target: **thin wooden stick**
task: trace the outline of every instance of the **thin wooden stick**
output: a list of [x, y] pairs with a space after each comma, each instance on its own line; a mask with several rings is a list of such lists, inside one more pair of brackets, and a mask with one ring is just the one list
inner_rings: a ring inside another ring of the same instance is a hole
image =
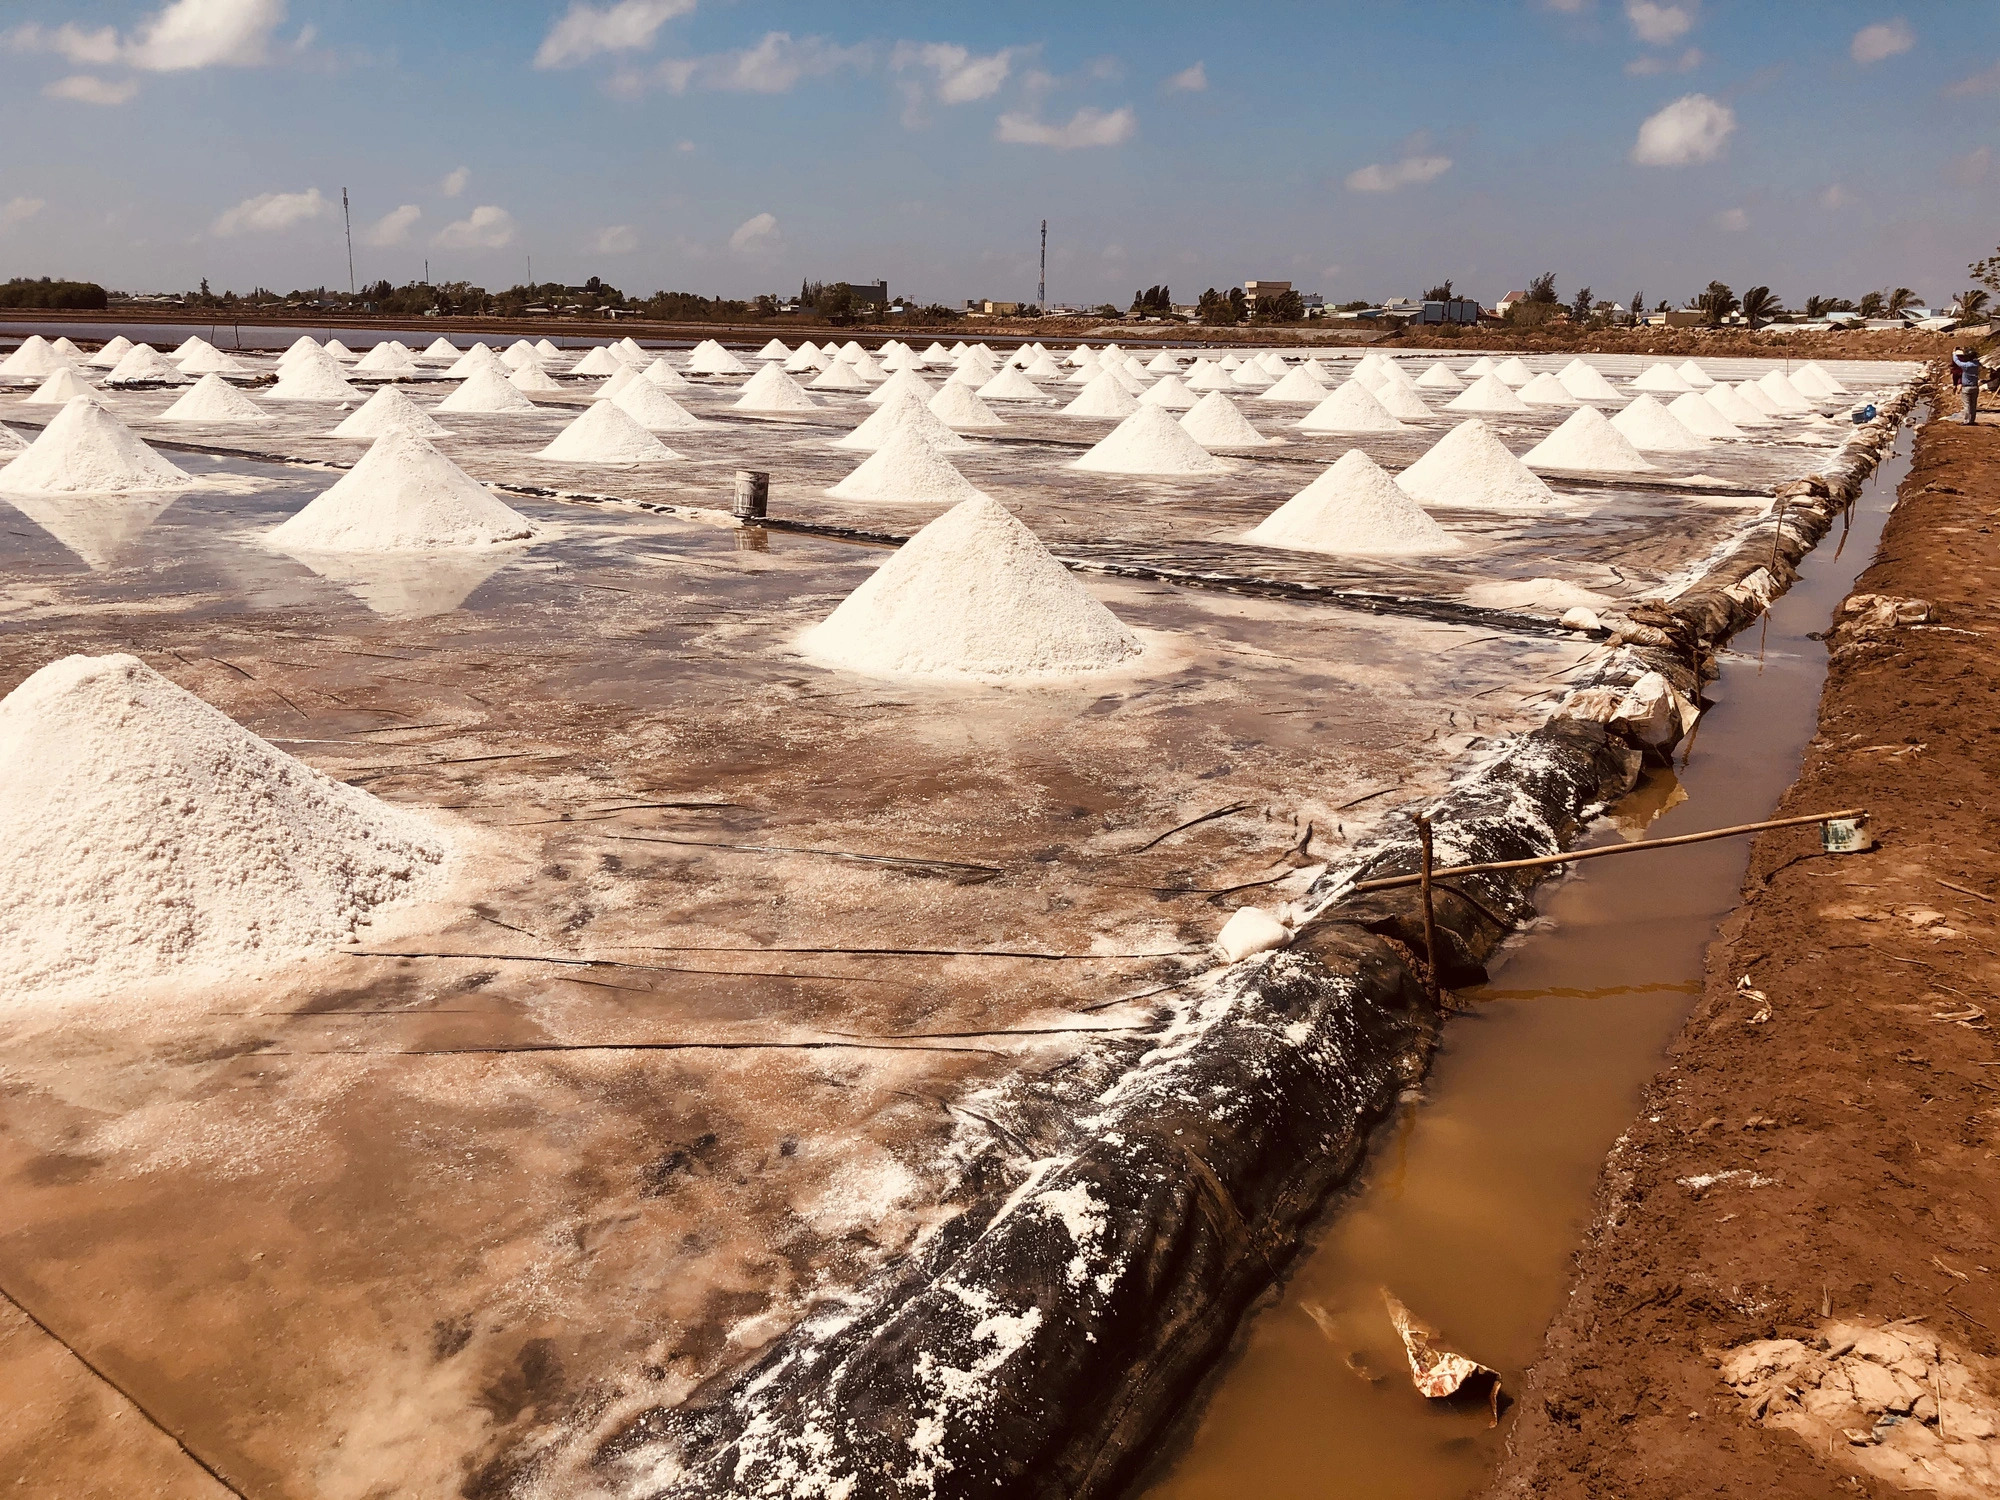
[[1779, 828], [1825, 823], [1837, 819], [1867, 817], [1866, 809], [1848, 809], [1814, 815], [1785, 818], [1723, 828], [1697, 833], [1526, 859], [1474, 864], [1358, 882], [1350, 888], [1357, 893], [1424, 885], [1431, 879], [1559, 865], [1587, 859], [1639, 852], [1707, 841]]
[[1439, 976], [1438, 936], [1435, 922], [1433, 892], [1433, 832], [1429, 814], [1418, 814], [1415, 819], [1421, 847], [1421, 865], [1419, 877], [1421, 887], [1423, 924], [1426, 953], [1426, 975], [1429, 998], [1434, 1010], [1442, 1007]]

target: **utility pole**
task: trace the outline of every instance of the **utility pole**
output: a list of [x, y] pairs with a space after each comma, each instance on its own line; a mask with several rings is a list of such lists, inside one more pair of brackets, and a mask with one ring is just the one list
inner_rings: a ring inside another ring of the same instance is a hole
[[342, 190], [343, 216], [345, 227], [348, 265], [350, 276], [350, 295], [356, 292], [352, 247], [351, 218], [348, 191], [344, 186]]
[[1039, 313], [1046, 313], [1046, 260], [1047, 238], [1047, 222], [1045, 218], [1041, 223], [1040, 271], [1038, 281], [1037, 307]]
[[424, 257], [424, 283], [428, 288], [430, 281], [428, 267], [428, 259]]

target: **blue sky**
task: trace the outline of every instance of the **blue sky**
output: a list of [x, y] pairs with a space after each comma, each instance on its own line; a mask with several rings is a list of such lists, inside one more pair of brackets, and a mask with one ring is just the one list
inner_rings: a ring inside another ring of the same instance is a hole
[[602, 277], [626, 290], [748, 295], [812, 279], [874, 279], [925, 300], [1033, 296], [1037, 222], [1050, 219], [1050, 299], [1126, 302], [1135, 288], [1165, 281], [1180, 299], [1250, 277], [1280, 277], [1335, 300], [1417, 293], [1445, 276], [1489, 302], [1543, 269], [1609, 296], [1683, 299], [1710, 279], [1772, 285], [1788, 300], [1904, 283], [1941, 302], [2000, 237], [2000, 5], [1591, 0], [1320, 4], [807, 4], [778, 0], [182, 0], [68, 5], [21, 0], [0, 10], [0, 117], [15, 148], [0, 175], [0, 274], [86, 276], [126, 290], [346, 284], [339, 190], [352, 193], [358, 276], [510, 282]]

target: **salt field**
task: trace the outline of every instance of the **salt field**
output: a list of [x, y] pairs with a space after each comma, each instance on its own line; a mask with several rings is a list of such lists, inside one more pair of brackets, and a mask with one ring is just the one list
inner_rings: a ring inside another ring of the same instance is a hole
[[[341, 334], [351, 354], [300, 334], [272, 349], [134, 344], [109, 368], [31, 345], [0, 363], [0, 573], [0, 736], [37, 764], [87, 763], [96, 801], [71, 805], [24, 780], [0, 797], [14, 863], [1, 1030], [9, 1288], [91, 1346], [167, 1430], [251, 1493], [693, 1493], [737, 1383], [869, 1324], [926, 1258], [1012, 1213], [1043, 1213], [1066, 1250], [1047, 1273], [1080, 1289], [1124, 1274], [1102, 1198], [1056, 1181], [1025, 1099], [1090, 1082], [1104, 1105], [1065, 1128], [1115, 1137], [1115, 1101], [1171, 1066], [1214, 1004], [1266, 959], [1227, 963], [1214, 944], [1242, 906], [1286, 944], [1381, 841], [1621, 668], [1649, 617], [1747, 536], [1783, 530], [1786, 486], [1842, 465], [1919, 373], [1910, 363], [1588, 355], [1452, 356], [1233, 348], [1233, 372], [1194, 348], [703, 345], [554, 345]], [[43, 1458], [150, 1483], [162, 1432], [115, 1420], [72, 1371], [45, 1398], [68, 1436]], [[973, 1430], [985, 1383], [1037, 1325], [980, 1284], [971, 1344], [996, 1360], [925, 1397], [941, 1431]], [[133, 931], [71, 929], [82, 895], [137, 858]], [[134, 832], [132, 767], [174, 764], [184, 825]], [[314, 856], [217, 883], [272, 819]], [[766, 512], [732, 516], [741, 470], [769, 476]], [[743, 1463], [800, 1463], [790, 1435]]]

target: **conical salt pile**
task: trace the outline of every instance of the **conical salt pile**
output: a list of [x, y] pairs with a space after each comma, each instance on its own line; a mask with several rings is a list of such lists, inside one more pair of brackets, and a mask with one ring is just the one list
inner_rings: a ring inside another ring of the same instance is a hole
[[1386, 380], [1379, 384], [1374, 393], [1376, 398], [1391, 415], [1406, 423], [1428, 421], [1435, 415], [1425, 403], [1413, 383], [1404, 375], [1401, 380]]
[[208, 374], [241, 375], [249, 373], [248, 367], [239, 360], [219, 350], [205, 340], [193, 340], [194, 346], [173, 360], [183, 374], [197, 376]]
[[[1163, 376], [1152, 386], [1137, 398], [1141, 404], [1161, 406], [1170, 410], [1183, 411], [1192, 409], [1200, 398], [1188, 390], [1175, 374], [1168, 374]], [[1319, 399], [1317, 394], [1312, 399]]]
[[1163, 375], [1177, 374], [1180, 366], [1179, 357], [1168, 351], [1162, 350], [1148, 362], [1146, 368], [1151, 373]]
[[1272, 445], [1283, 440], [1266, 437], [1255, 429], [1230, 397], [1220, 392], [1210, 392], [1179, 419], [1179, 426], [1204, 448], [1252, 448]]
[[1093, 358], [1078, 364], [1060, 383], [1081, 388], [1088, 385], [1101, 374], [1105, 373], [1105, 368], [1097, 359]]
[[510, 369], [490, 347], [482, 343], [475, 343], [462, 354], [445, 372], [448, 378], [467, 379], [478, 369], [489, 368], [504, 376]]
[[85, 363], [92, 368], [114, 368], [123, 355], [133, 347], [132, 341], [124, 335], [118, 335], [100, 348], [96, 353], [89, 356]]
[[1694, 391], [1701, 391], [1710, 388], [1716, 383], [1698, 363], [1691, 359], [1678, 366], [1676, 372]]
[[711, 426], [680, 405], [666, 390], [641, 376], [634, 376], [610, 400], [642, 427], [652, 432], [693, 430]]
[[1322, 363], [1318, 357], [1312, 357], [1305, 360], [1299, 368], [1310, 375], [1325, 388], [1330, 390], [1336, 382], [1330, 369]]
[[1745, 380], [1734, 386], [1735, 393], [1746, 403], [1765, 416], [1774, 417], [1781, 415], [1783, 411], [1757, 381]]
[[482, 366], [477, 368], [450, 394], [439, 403], [436, 410], [443, 413], [490, 414], [532, 412], [537, 409], [528, 397], [512, 385], [509, 378], [494, 367]]
[[1705, 391], [1683, 393], [1667, 404], [1666, 411], [1698, 436], [1713, 439], [1734, 439], [1744, 437], [1744, 432], [1709, 401]]
[[788, 358], [792, 351], [781, 341], [774, 337], [768, 341], [757, 353], [756, 357], [761, 360], [774, 360], [782, 362]]
[[1463, 544], [1451, 536], [1362, 451], [1354, 448], [1242, 538], [1250, 544], [1338, 555], [1377, 556], [1431, 556], [1461, 550]]
[[1094, 361], [1096, 357], [1095, 352], [1087, 343], [1081, 343], [1062, 359], [1064, 363], [1072, 367], [1082, 367], [1085, 363]]
[[460, 354], [459, 349], [446, 337], [439, 334], [423, 352], [422, 357], [425, 361], [439, 362], [455, 362]]
[[808, 341], [785, 361], [783, 366], [788, 373], [799, 374], [823, 370], [830, 361], [815, 345]]
[[1511, 387], [1520, 387], [1525, 385], [1535, 376], [1533, 371], [1519, 356], [1509, 358], [1496, 367], [1493, 373], [1502, 381]]
[[[1809, 362], [1794, 374], [1794, 385], [1799, 383], [1798, 376], [1807, 376], [1812, 380], [1811, 392], [1823, 398], [1849, 394], [1848, 388], [1817, 362]], [[1800, 389], [1809, 389], [1802, 385]]]
[[954, 430], [984, 431], [1002, 428], [1008, 424], [984, 402], [970, 385], [948, 381], [927, 404], [929, 411], [948, 427]]
[[549, 362], [559, 360], [565, 351], [545, 337], [535, 342], [535, 351], [538, 361], [546, 367]]
[[669, 393], [691, 389], [693, 384], [688, 381], [663, 357], [654, 359], [642, 372], [645, 378]]
[[359, 393], [348, 381], [336, 362], [321, 349], [297, 358], [283, 369], [276, 383], [263, 394], [270, 400], [343, 401], [356, 397]]
[[51, 347], [58, 356], [73, 364], [81, 364], [84, 358], [84, 350], [67, 336], [60, 336], [52, 342]]
[[133, 346], [105, 378], [106, 387], [190, 384], [193, 380], [163, 355], [142, 342]]
[[1223, 355], [1216, 363], [1218, 368], [1229, 371], [1233, 374], [1236, 369], [1240, 368], [1242, 360], [1232, 353]]
[[547, 394], [561, 391], [562, 387], [545, 369], [538, 358], [532, 358], [516, 366], [507, 378], [511, 385], [526, 394]]
[[1217, 363], [1201, 358], [1196, 361], [1183, 378], [1183, 383], [1189, 391], [1200, 393], [1234, 388], [1233, 376]]
[[558, 462], [615, 465], [671, 461], [683, 457], [657, 439], [613, 401], [593, 403], [535, 455], [539, 458]]
[[192, 484], [194, 478], [161, 457], [90, 396], [75, 397], [57, 413], [31, 445], [0, 470], [0, 491], [72, 493], [102, 493], [180, 488]]
[[27, 441], [10, 427], [0, 425], [0, 453], [13, 453], [23, 451], [28, 446]]
[[1504, 445], [1489, 425], [1475, 417], [1460, 424], [1397, 477], [1398, 485], [1423, 505], [1490, 510], [1538, 510], [1555, 502], [1555, 494]]
[[80, 396], [94, 396], [97, 392], [71, 367], [63, 364], [51, 374], [24, 400], [24, 404], [50, 405], [63, 405]]
[[635, 381], [651, 385], [642, 374], [630, 365], [620, 362], [616, 370], [598, 386], [592, 394], [592, 400], [601, 400], [614, 398]]
[[1579, 399], [1568, 390], [1554, 374], [1543, 372], [1536, 375], [1517, 392], [1520, 400], [1529, 406], [1554, 407], [1573, 407], [1579, 404]]
[[1050, 354], [1043, 352], [1021, 368], [1021, 373], [1031, 381], [1044, 381], [1060, 379], [1064, 373], [1062, 367]]
[[935, 340], [923, 351], [922, 357], [927, 365], [941, 365], [952, 363], [950, 352], [939, 342]]
[[585, 376], [608, 376], [630, 368], [630, 364], [603, 346], [593, 346], [571, 366], [568, 374]]
[[922, 363], [915, 353], [899, 343], [893, 342], [882, 349], [882, 368], [893, 373], [918, 369]]
[[975, 495], [919, 530], [824, 621], [801, 637], [800, 646], [814, 660], [871, 675], [1001, 680], [1105, 670], [1138, 656], [1143, 648], [1137, 637], [1087, 591], [1029, 530], [995, 501]]
[[1456, 392], [1463, 389], [1465, 383], [1440, 360], [1431, 364], [1414, 382], [1420, 389]]
[[1246, 362], [1233, 372], [1233, 380], [1237, 387], [1251, 390], [1260, 391], [1270, 388], [1275, 382], [1273, 377], [1255, 360]]
[[977, 393], [983, 401], [1032, 401], [1045, 399], [1044, 393], [1036, 386], [1025, 372], [1011, 367], [1002, 369], [977, 387]]
[[1784, 414], [1802, 414], [1814, 410], [1815, 403], [1800, 392], [1782, 371], [1773, 370], [1766, 373], [1757, 383]]
[[1631, 388], [1636, 391], [1677, 394], [1693, 389], [1672, 366], [1662, 363], [1655, 363], [1630, 382]]
[[377, 344], [355, 364], [354, 373], [374, 375], [386, 379], [407, 379], [420, 373], [419, 367], [409, 355], [391, 341]]
[[929, 410], [928, 403], [911, 391], [904, 391], [879, 408], [853, 431], [834, 441], [832, 446], [853, 451], [875, 451], [884, 446], [893, 434], [906, 427], [940, 452], [966, 451], [976, 445], [954, 432]]
[[1615, 388], [1598, 369], [1580, 358], [1575, 358], [1556, 376], [1564, 388], [1581, 401], [1614, 404], [1623, 402], [1627, 397]]
[[449, 867], [450, 841], [430, 820], [323, 775], [264, 741], [130, 655], [64, 657], [39, 669], [0, 703], [0, 839], [9, 855], [0, 865], [0, 988], [17, 1006], [29, 995], [113, 996], [135, 982], [291, 960], [355, 941], [380, 907], [437, 892]]
[[301, 335], [278, 356], [277, 365], [280, 371], [286, 368], [291, 362], [305, 354], [324, 352], [321, 346], [308, 335]]
[[339, 438], [372, 440], [393, 432], [425, 438], [447, 436], [446, 429], [436, 422], [411, 399], [393, 386], [384, 386], [335, 427], [332, 435]]
[[520, 339], [511, 344], [500, 356], [502, 363], [510, 370], [518, 369], [525, 363], [537, 361], [538, 357], [534, 344], [524, 339]]
[[36, 334], [25, 339], [21, 345], [0, 364], [0, 379], [41, 381], [66, 363], [43, 336]]
[[843, 358], [834, 361], [806, 387], [813, 390], [867, 391], [869, 383], [859, 375], [848, 361]]
[[880, 405], [895, 393], [907, 390], [917, 395], [927, 402], [935, 392], [935, 388], [915, 372], [914, 368], [906, 366], [896, 370], [887, 380], [864, 398], [867, 404]]
[[979, 493], [921, 433], [907, 423], [893, 429], [875, 452], [842, 481], [825, 491], [830, 497], [853, 500], [922, 503], [955, 503]]
[[1681, 452], [1698, 451], [1708, 447], [1708, 440], [1697, 435], [1676, 419], [1651, 394], [1642, 394], [1611, 420], [1613, 426], [1630, 440], [1634, 447], [1642, 452]]
[[1530, 468], [1584, 472], [1629, 473], [1655, 469], [1621, 431], [1596, 408], [1584, 405], [1574, 412], [1547, 437], [1523, 455], [1522, 462]]
[[159, 415], [158, 420], [193, 423], [228, 423], [275, 420], [275, 415], [262, 410], [250, 398], [213, 373], [202, 376], [200, 380]]
[[738, 398], [733, 404], [734, 409], [753, 412], [795, 413], [816, 411], [822, 408], [799, 383], [784, 371], [781, 362], [766, 362], [745, 384]]
[[1190, 475], [1226, 472], [1231, 465], [1208, 452], [1187, 433], [1166, 408], [1155, 405], [1142, 405], [1071, 466], [1082, 470], [1115, 474]]
[[343, 363], [355, 361], [358, 357], [338, 339], [329, 339], [322, 347], [322, 351], [337, 362]]
[[1475, 380], [1498, 369], [1496, 362], [1487, 356], [1482, 356], [1461, 372], [1463, 376], [1471, 380]]
[[1748, 403], [1728, 383], [1718, 382], [1714, 387], [1696, 394], [1740, 430], [1763, 428], [1775, 425], [1773, 418]]
[[1463, 391], [1445, 404], [1445, 411], [1503, 414], [1523, 414], [1533, 410], [1495, 372], [1480, 376]]
[[687, 365], [687, 372], [715, 376], [749, 374], [749, 368], [745, 363], [719, 344], [709, 341], [708, 347], [698, 349]]
[[1391, 414], [1366, 384], [1357, 379], [1350, 379], [1325, 396], [1297, 425], [1303, 432], [1360, 433], [1405, 430], [1405, 425]]
[[289, 552], [340, 551], [388, 552], [488, 546], [535, 537], [534, 524], [486, 490], [422, 438], [394, 432], [380, 438], [347, 474], [289, 519], [266, 534], [267, 544]]
[[628, 334], [612, 345], [613, 351], [628, 361], [641, 365], [645, 364], [654, 356]]
[[1138, 400], [1113, 371], [1100, 370], [1060, 412], [1066, 417], [1122, 419], [1138, 408]]

